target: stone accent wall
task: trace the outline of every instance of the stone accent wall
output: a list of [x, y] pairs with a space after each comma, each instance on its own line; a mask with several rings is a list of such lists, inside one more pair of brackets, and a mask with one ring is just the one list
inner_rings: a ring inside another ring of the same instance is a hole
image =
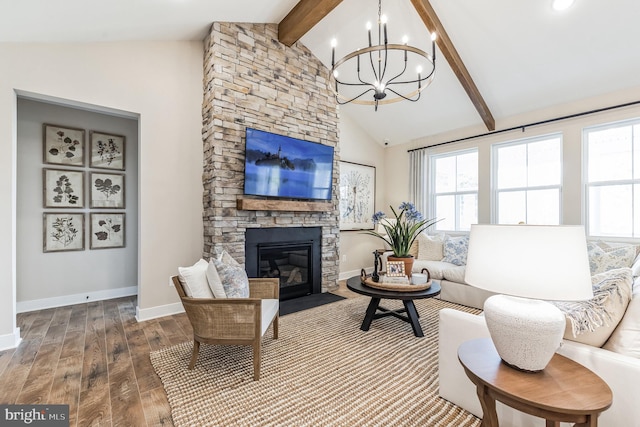
[[[322, 291], [337, 287], [339, 269], [338, 248], [339, 243], [338, 176], [339, 171], [338, 128], [338, 108], [329, 83], [329, 71], [300, 41], [289, 48], [279, 42], [276, 24], [214, 23], [205, 42], [203, 120], [204, 166], [203, 178], [204, 190], [204, 257], [208, 258], [225, 249], [239, 262], [244, 263], [244, 237], [246, 228], [322, 226]], [[328, 145], [335, 146], [333, 185], [333, 198], [328, 212], [245, 211], [236, 209], [237, 198], [243, 197], [246, 126]]]

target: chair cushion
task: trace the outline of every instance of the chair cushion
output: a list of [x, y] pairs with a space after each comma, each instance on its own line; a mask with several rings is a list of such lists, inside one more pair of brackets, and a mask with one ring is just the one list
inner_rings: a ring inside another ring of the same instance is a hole
[[209, 264], [204, 259], [200, 259], [197, 263], [190, 267], [178, 267], [179, 275], [179, 279], [188, 297], [199, 298], [213, 298], [214, 296], [210, 288], [207, 280], [206, 271]]
[[279, 299], [261, 299], [261, 335], [264, 335], [270, 323], [275, 316], [279, 309]]
[[213, 262], [214, 261], [210, 261], [206, 270], [206, 277], [210, 288], [216, 298], [227, 298], [221, 279]]
[[233, 263], [224, 263], [224, 257], [221, 256], [220, 259], [212, 259], [221, 280], [227, 298], [249, 298], [249, 284], [247, 275], [243, 268], [234, 259]]

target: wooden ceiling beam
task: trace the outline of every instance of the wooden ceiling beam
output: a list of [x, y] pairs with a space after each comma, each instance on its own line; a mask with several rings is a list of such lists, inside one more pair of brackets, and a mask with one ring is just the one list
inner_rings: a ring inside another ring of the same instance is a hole
[[457, 51], [455, 47], [444, 28], [435, 11], [428, 0], [410, 0], [427, 28], [431, 32], [436, 32], [437, 36], [436, 43], [463, 87], [482, 119], [489, 132], [495, 130], [495, 121], [489, 109]]
[[307, 32], [334, 9], [338, 5], [343, 1], [341, 0], [300, 0], [283, 20], [278, 24], [278, 35], [279, 41], [287, 46], [291, 46], [303, 36]]

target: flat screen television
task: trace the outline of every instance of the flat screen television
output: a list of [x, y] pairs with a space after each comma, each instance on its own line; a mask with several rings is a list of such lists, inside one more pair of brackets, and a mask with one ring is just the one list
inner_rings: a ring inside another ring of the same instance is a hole
[[325, 200], [332, 200], [332, 177], [334, 148], [330, 146], [254, 129], [246, 128], [246, 145], [244, 194], [285, 198]]

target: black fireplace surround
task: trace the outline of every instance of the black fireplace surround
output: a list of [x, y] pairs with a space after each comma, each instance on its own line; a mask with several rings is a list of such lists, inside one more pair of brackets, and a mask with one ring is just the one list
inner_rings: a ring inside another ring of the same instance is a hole
[[280, 277], [280, 299], [284, 300], [315, 293], [321, 293], [321, 249], [322, 227], [276, 227], [274, 228], [250, 228], [245, 231], [245, 268], [249, 277]]

